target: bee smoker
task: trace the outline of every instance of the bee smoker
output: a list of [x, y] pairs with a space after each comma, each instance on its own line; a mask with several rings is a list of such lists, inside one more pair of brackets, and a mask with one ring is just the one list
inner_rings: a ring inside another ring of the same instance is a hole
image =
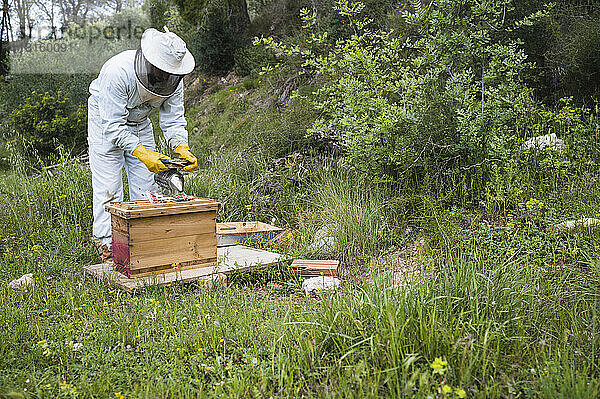
[[154, 174], [154, 179], [165, 195], [180, 195], [184, 194], [184, 176], [179, 170], [191, 163], [190, 162], [182, 159], [171, 159], [169, 160], [161, 160], [169, 169], [165, 171], [159, 172]]

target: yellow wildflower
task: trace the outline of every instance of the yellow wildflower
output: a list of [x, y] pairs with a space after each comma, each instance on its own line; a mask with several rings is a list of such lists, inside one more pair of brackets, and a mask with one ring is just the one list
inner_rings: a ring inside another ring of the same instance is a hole
[[464, 389], [460, 388], [456, 388], [455, 391], [455, 393], [459, 399], [460, 397], [461, 399], [466, 398], [466, 393]]
[[435, 358], [433, 363], [429, 366], [434, 370], [433, 373], [436, 374], [442, 374], [446, 371], [447, 361], [443, 360], [441, 359], [443, 358]]

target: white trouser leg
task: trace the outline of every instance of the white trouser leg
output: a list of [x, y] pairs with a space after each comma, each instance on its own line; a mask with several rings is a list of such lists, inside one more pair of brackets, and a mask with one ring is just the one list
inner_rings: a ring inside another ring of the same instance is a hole
[[89, 151], [90, 168], [92, 173], [93, 203], [93, 236], [101, 241], [109, 247], [112, 241], [111, 236], [111, 217], [109, 213], [105, 211], [105, 205], [113, 201], [123, 201], [123, 195], [122, 171], [125, 160], [124, 155], [124, 151], [116, 147], [109, 143], [101, 143], [97, 144], [90, 144]]
[[[125, 167], [127, 172], [130, 198], [133, 201], [145, 199], [145, 193], [148, 189], [157, 193], [159, 189], [154, 180], [154, 173], [150, 172], [144, 164], [136, 157], [128, 153], [125, 153]], [[152, 126], [150, 123], [149, 126], [138, 132], [141, 144], [146, 148], [155, 151], [155, 144]]]
[[[147, 190], [158, 191], [158, 187], [154, 182], [154, 176], [138, 158], [126, 152], [103, 139], [101, 133], [101, 125], [97, 116], [97, 112], [90, 112], [88, 119], [88, 135], [90, 166], [92, 173], [93, 203], [93, 236], [110, 247], [112, 242], [111, 214], [105, 211], [105, 205], [113, 201], [123, 201], [123, 186], [122, 175], [123, 167], [126, 168], [128, 178], [130, 199], [135, 200], [144, 199], [144, 194]], [[155, 145], [152, 126], [149, 122], [144, 128], [135, 131], [135, 135], [139, 135], [141, 143], [148, 149], [155, 150]]]

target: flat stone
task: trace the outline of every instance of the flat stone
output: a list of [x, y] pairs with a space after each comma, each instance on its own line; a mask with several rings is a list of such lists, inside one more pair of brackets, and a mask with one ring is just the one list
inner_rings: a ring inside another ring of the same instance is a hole
[[309, 278], [304, 281], [302, 285], [303, 290], [307, 293], [317, 293], [336, 289], [340, 284], [341, 281], [338, 278], [330, 276], [322, 276]]
[[333, 243], [335, 242], [334, 237], [330, 234], [329, 229], [325, 227], [321, 227], [320, 229], [315, 232], [313, 242], [310, 244], [309, 249], [315, 252], [328, 251], [333, 249], [335, 244]]
[[32, 272], [24, 275], [18, 279], [13, 280], [9, 283], [9, 287], [12, 289], [17, 290], [22, 290], [27, 289], [32, 286], [33, 286], [33, 281], [34, 281]]
[[596, 228], [600, 227], [600, 219], [588, 218], [583, 218], [576, 220], [566, 221], [552, 226], [557, 230], [563, 232], [567, 232], [585, 229], [589, 229]]
[[554, 133], [546, 135], [534, 137], [526, 141], [523, 145], [525, 150], [534, 150], [532, 149], [543, 150], [549, 148], [557, 152], [561, 152], [567, 148], [563, 140], [557, 137], [558, 136]]

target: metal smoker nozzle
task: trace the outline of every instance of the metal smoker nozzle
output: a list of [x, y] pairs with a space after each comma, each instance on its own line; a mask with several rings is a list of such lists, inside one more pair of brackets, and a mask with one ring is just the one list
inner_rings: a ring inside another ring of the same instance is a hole
[[185, 159], [175, 158], [166, 160], [162, 160], [163, 164], [169, 168], [168, 170], [154, 174], [154, 180], [162, 189], [165, 195], [179, 195], [184, 194], [184, 179], [183, 175], [179, 170], [191, 163]]

